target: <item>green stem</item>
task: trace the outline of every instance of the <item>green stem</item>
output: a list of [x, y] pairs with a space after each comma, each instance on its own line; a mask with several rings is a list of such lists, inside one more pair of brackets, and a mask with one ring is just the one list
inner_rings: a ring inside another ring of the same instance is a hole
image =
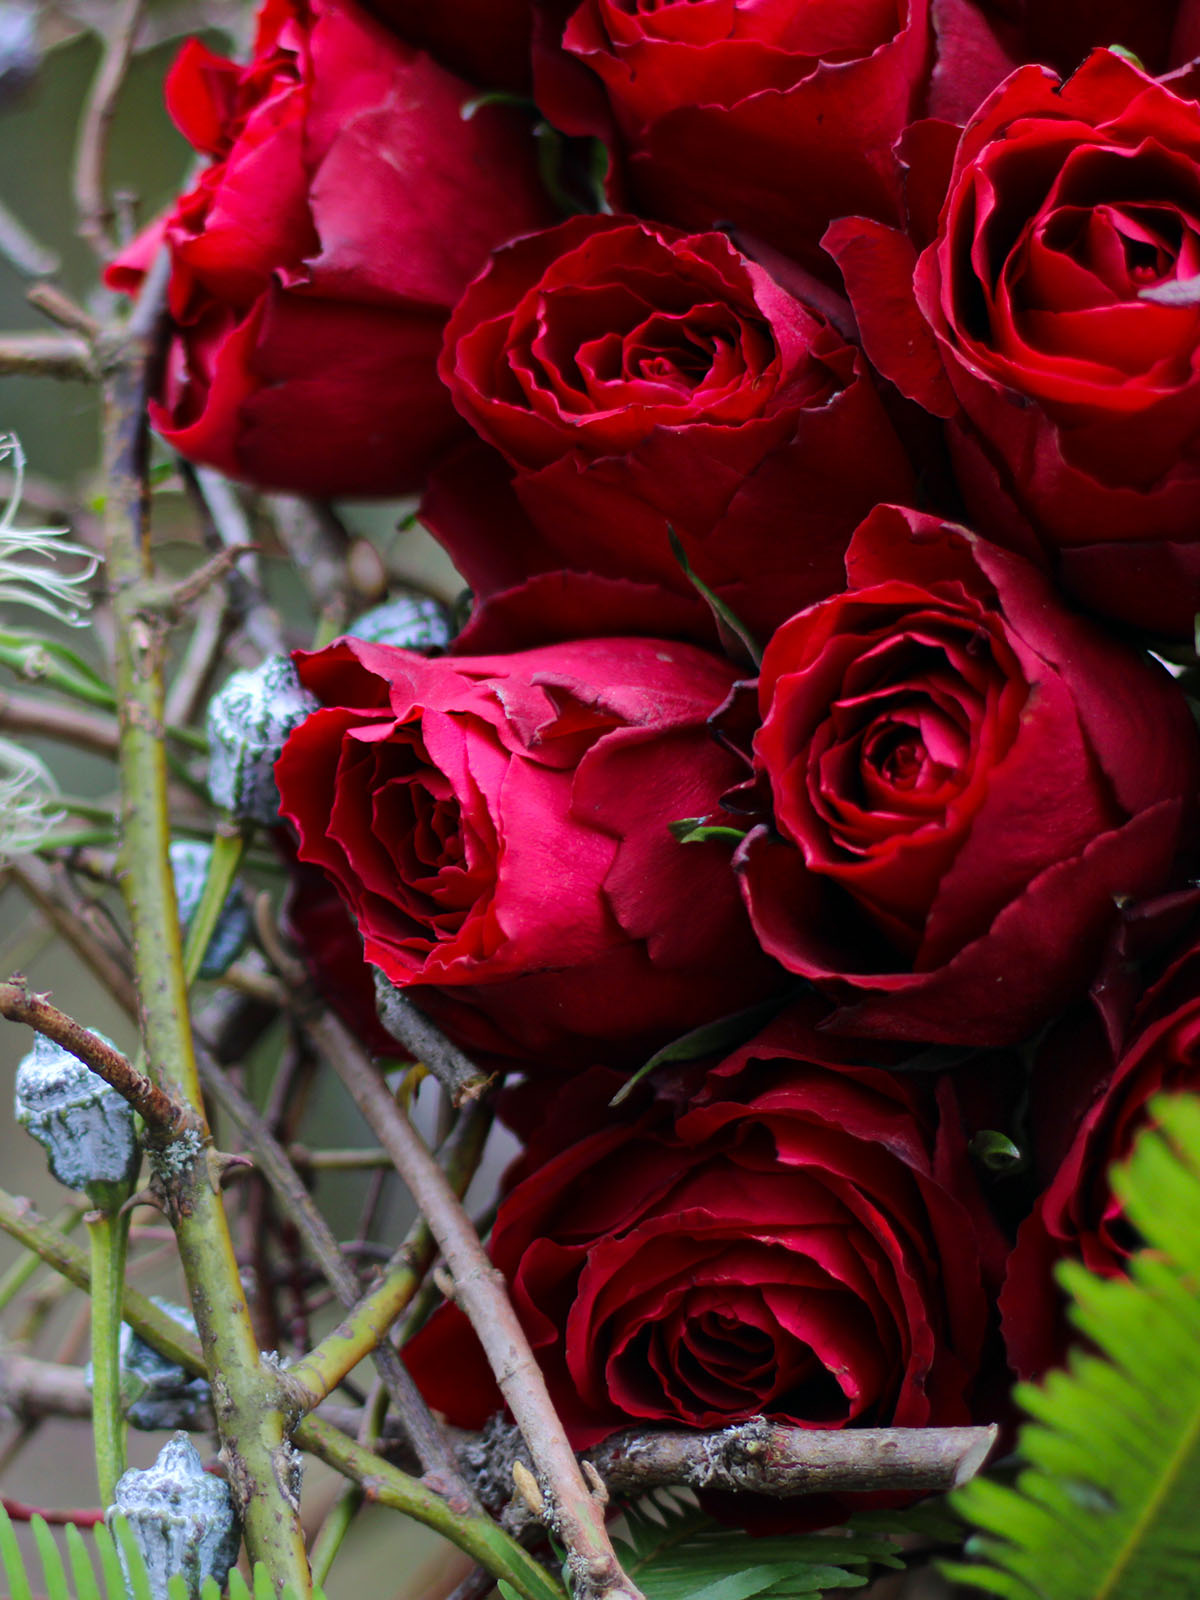
[[212, 1162], [191, 1028], [176, 896], [169, 858], [170, 828], [164, 722], [163, 656], [168, 619], [157, 602], [151, 562], [145, 470], [146, 380], [169, 264], [161, 257], [147, 278], [123, 344], [107, 356], [103, 400], [104, 533], [115, 628], [115, 680], [119, 725], [119, 765], [122, 807], [122, 888], [131, 925], [147, 1070], [161, 1085], [177, 1084], [196, 1115], [196, 1128], [150, 1152], [168, 1204], [213, 1392], [214, 1409], [233, 1494], [243, 1516], [250, 1561], [262, 1561], [277, 1591], [290, 1583], [302, 1600], [312, 1592], [298, 1505], [289, 1489], [288, 1448], [278, 1375], [262, 1365], [219, 1189], [219, 1173]]
[[235, 832], [218, 831], [213, 840], [213, 851], [200, 901], [189, 923], [183, 953], [184, 978], [189, 987], [195, 980], [246, 851], [248, 840], [244, 833], [239, 830]]
[[[524, 1600], [566, 1600], [563, 1591], [514, 1539], [486, 1516], [456, 1514], [435, 1492], [318, 1418], [308, 1417], [295, 1428], [295, 1444], [319, 1457], [366, 1491], [367, 1497], [401, 1511], [437, 1531], [497, 1577], [511, 1583]], [[87, 1293], [91, 1280], [88, 1257], [35, 1213], [29, 1203], [0, 1190], [0, 1229], [33, 1251], [70, 1281]], [[126, 1285], [123, 1297], [122, 1319], [164, 1355], [196, 1374], [209, 1372], [197, 1341], [144, 1295]]]
[[527, 1600], [565, 1600], [563, 1590], [529, 1553], [487, 1516], [460, 1516], [451, 1511], [446, 1502], [427, 1487], [319, 1419], [309, 1417], [302, 1427], [304, 1447], [365, 1489], [369, 1499], [397, 1509], [441, 1533], [496, 1577], [512, 1585]]
[[116, 1483], [126, 1466], [126, 1428], [120, 1404], [119, 1338], [130, 1215], [118, 1211], [91, 1211], [85, 1219], [90, 1237], [92, 1286], [91, 1305], [91, 1344], [93, 1371], [93, 1433], [97, 1474], [101, 1503], [106, 1507], [114, 1503]]
[[[41, 1258], [35, 1250], [29, 1249], [25, 1254], [10, 1266], [0, 1279], [0, 1313], [6, 1309], [31, 1279], [42, 1263]], [[49, 1226], [65, 1235], [69, 1233], [81, 1223], [86, 1213], [79, 1205], [71, 1204], [62, 1208], [51, 1221]]]

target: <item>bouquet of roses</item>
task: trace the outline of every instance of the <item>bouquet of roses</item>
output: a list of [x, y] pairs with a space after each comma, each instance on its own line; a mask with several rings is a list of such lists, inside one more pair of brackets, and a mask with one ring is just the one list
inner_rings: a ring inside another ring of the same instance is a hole
[[[1000, 1425], [1012, 1443], [1011, 1384], [1061, 1364], [1071, 1340], [1057, 1264], [1067, 1257], [1124, 1289], [1149, 1226], [1110, 1171], [1161, 1112], [1160, 1089], [1200, 1090], [1200, 776], [1194, 631], [1200, 604], [1200, 9], [1190, 0], [861, 0], [467, 0], [443, 11], [398, 0], [265, 0], [244, 62], [187, 44], [166, 81], [170, 115], [204, 160], [190, 189], [108, 266], [110, 287], [165, 296], [168, 334], [148, 416], [159, 437], [188, 460], [258, 489], [321, 499], [407, 495], [470, 589], [456, 625], [412, 599], [230, 682], [209, 712], [213, 796], [273, 832], [292, 879], [287, 929], [347, 1048], [425, 1061], [467, 1102], [482, 1090], [523, 1146], [502, 1185], [486, 1247], [573, 1451], [764, 1424], [807, 1435]], [[517, 1407], [465, 1291], [436, 1308], [403, 1349], [424, 1403], [465, 1431]], [[754, 1533], [793, 1534], [912, 1499], [884, 1473], [796, 1499], [761, 1475], [745, 1491], [715, 1467], [698, 1485], [704, 1512]]]

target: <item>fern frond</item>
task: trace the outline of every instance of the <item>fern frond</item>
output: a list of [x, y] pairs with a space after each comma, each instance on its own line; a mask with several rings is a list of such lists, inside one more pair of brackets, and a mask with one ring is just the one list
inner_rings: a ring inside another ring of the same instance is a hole
[[[17, 529], [15, 520], [24, 486], [25, 456], [15, 433], [0, 434], [0, 462], [10, 462], [15, 484], [0, 519], [0, 601], [10, 601], [35, 608], [70, 626], [84, 626], [89, 600], [81, 588], [96, 572], [101, 558], [94, 552], [65, 538], [66, 529]], [[56, 569], [60, 556], [79, 557], [83, 565], [73, 573], [64, 574]]]
[[710, 1519], [685, 1498], [663, 1491], [632, 1504], [625, 1509], [626, 1537], [613, 1540], [624, 1569], [649, 1600], [768, 1600], [815, 1600], [824, 1593], [866, 1586], [873, 1567], [902, 1567], [893, 1538], [883, 1533], [846, 1531], [829, 1534], [741, 1539]]
[[978, 1478], [955, 1494], [954, 1507], [981, 1531], [968, 1547], [984, 1564], [956, 1563], [943, 1569], [953, 1578], [1009, 1600], [1180, 1600], [1200, 1593], [1200, 1213], [1200, 1098], [1187, 1096], [1151, 1101], [1152, 1128], [1142, 1133], [1128, 1162], [1112, 1174], [1112, 1187], [1146, 1244], [1130, 1259], [1128, 1279], [1102, 1280], [1071, 1261], [1060, 1265], [1058, 1277], [1072, 1297], [1071, 1317], [1095, 1351], [1074, 1351], [1067, 1370], [1052, 1372], [1041, 1386], [1019, 1385], [1015, 1396], [1032, 1418], [1021, 1430], [1018, 1453], [1026, 1464], [1012, 1487]]

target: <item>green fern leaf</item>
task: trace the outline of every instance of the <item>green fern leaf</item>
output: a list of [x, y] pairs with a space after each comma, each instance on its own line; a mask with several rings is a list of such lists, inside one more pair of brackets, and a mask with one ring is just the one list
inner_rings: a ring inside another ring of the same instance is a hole
[[61, 1556], [52, 1534], [44, 1519], [35, 1515], [31, 1520], [31, 1530], [42, 1563], [46, 1600], [71, 1600], [71, 1591]]
[[943, 1569], [953, 1578], [1009, 1600], [1181, 1600], [1200, 1593], [1200, 1245], [1200, 1097], [1157, 1098], [1149, 1107], [1154, 1128], [1142, 1133], [1128, 1162], [1112, 1175], [1113, 1188], [1146, 1244], [1131, 1260], [1128, 1279], [1102, 1280], [1072, 1262], [1060, 1264], [1059, 1279], [1072, 1297], [1071, 1318], [1095, 1351], [1074, 1351], [1067, 1370], [1050, 1373], [1042, 1386], [1019, 1385], [1015, 1395], [1032, 1419], [1020, 1432], [1019, 1454], [1025, 1464], [1013, 1487], [978, 1478], [954, 1495], [955, 1508], [980, 1530], [967, 1548], [981, 1563], [951, 1563]]
[[625, 1571], [650, 1600], [817, 1600], [824, 1593], [866, 1586], [874, 1567], [902, 1567], [893, 1538], [882, 1532], [858, 1532], [744, 1539], [731, 1535], [729, 1529], [712, 1521], [687, 1500], [663, 1490], [632, 1504], [625, 1511], [626, 1536], [613, 1541]]
[[86, 1544], [78, 1527], [69, 1523], [65, 1529], [65, 1539], [72, 1571], [75, 1600], [104, 1600], [97, 1582], [93, 1565], [88, 1553]]
[[32, 1592], [23, 1557], [10, 1519], [4, 1507], [0, 1505], [0, 1568], [3, 1572], [9, 1600], [32, 1600]]

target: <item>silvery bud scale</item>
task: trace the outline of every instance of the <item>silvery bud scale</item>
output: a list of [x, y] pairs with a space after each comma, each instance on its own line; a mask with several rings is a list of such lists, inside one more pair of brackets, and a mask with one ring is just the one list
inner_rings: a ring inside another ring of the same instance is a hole
[[[194, 1427], [204, 1419], [211, 1403], [211, 1390], [206, 1378], [192, 1375], [188, 1370], [157, 1351], [137, 1334], [129, 1324], [122, 1322], [118, 1339], [118, 1355], [122, 1404], [127, 1419], [134, 1428], [149, 1431]], [[198, 1331], [191, 1311], [163, 1297], [153, 1296], [151, 1302], [192, 1335]], [[92, 1365], [89, 1361], [84, 1372], [90, 1388], [92, 1380]]]
[[[118, 1513], [124, 1515], [145, 1563], [152, 1600], [165, 1600], [169, 1578], [182, 1574], [192, 1597], [197, 1597], [204, 1580], [211, 1576], [221, 1588], [236, 1558], [240, 1542], [240, 1530], [228, 1483], [204, 1471], [200, 1456], [185, 1433], [178, 1432], [164, 1445], [151, 1469], [126, 1471], [117, 1482], [114, 1503], [105, 1514], [110, 1529]], [[128, 1586], [129, 1578], [124, 1552], [117, 1541]]]
[[416, 593], [398, 595], [362, 614], [346, 628], [347, 635], [370, 642], [387, 644], [424, 653], [431, 653], [445, 649], [454, 635], [448, 609], [433, 597]]
[[237, 819], [271, 825], [278, 821], [278, 794], [273, 767], [290, 732], [318, 708], [319, 701], [301, 685], [294, 665], [285, 655], [268, 658], [258, 668], [235, 672], [210, 702], [207, 719], [209, 754], [208, 786], [212, 800]]
[[[127, 1186], [136, 1175], [140, 1160], [133, 1110], [120, 1094], [73, 1055], [44, 1036], [38, 1034], [32, 1051], [23, 1058], [16, 1071], [15, 1118], [46, 1148], [51, 1173], [69, 1189], [90, 1192], [97, 1185]], [[96, 1036], [111, 1046], [111, 1041], [97, 1032]]]

